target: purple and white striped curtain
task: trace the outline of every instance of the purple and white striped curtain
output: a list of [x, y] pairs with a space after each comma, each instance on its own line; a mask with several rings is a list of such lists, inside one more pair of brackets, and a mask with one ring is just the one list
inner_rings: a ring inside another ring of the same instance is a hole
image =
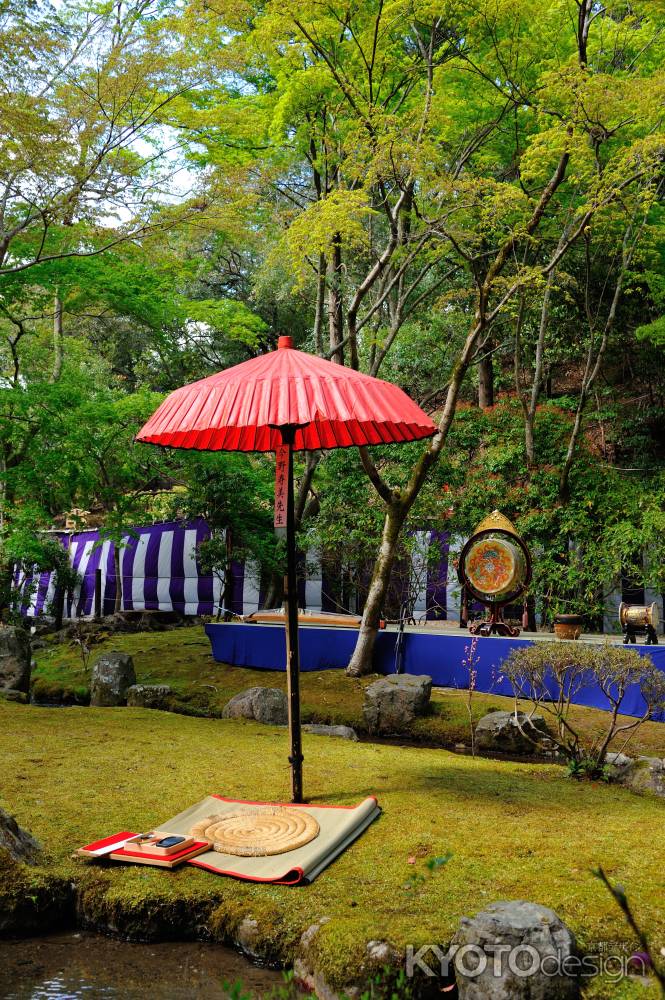
[[[123, 610], [175, 610], [187, 615], [209, 615], [215, 612], [221, 600], [221, 580], [201, 571], [196, 559], [197, 545], [211, 534], [203, 518], [188, 522], [165, 522], [136, 528], [123, 539], [120, 556]], [[94, 611], [96, 571], [101, 570], [102, 614], [110, 614], [114, 610], [116, 587], [114, 545], [109, 540], [101, 541], [99, 530], [58, 534], [64, 547], [69, 551], [71, 564], [81, 577], [81, 584], [65, 599], [64, 614], [66, 618], [91, 615]], [[430, 612], [430, 603], [438, 606], [438, 616], [445, 615], [448, 560], [448, 537], [446, 533], [425, 533], [441, 550], [441, 562], [428, 568], [426, 585], [423, 589], [422, 610], [429, 617], [437, 617], [436, 611]], [[232, 612], [243, 614], [256, 610], [261, 605], [260, 567], [233, 562]], [[22, 587], [27, 596], [22, 611], [30, 618], [46, 612], [55, 595], [53, 573], [42, 573], [37, 580], [30, 573], [22, 578], [17, 571], [14, 585]], [[326, 605], [320, 560], [310, 553], [301, 560], [301, 574], [308, 573], [298, 582], [301, 605], [317, 610]]]
[[[166, 522], [134, 529], [124, 537], [120, 553], [120, 568], [122, 576], [122, 610], [176, 610], [189, 615], [212, 614], [220, 598], [220, 581], [215, 577], [201, 572], [196, 560], [197, 545], [210, 534], [207, 524], [200, 519], [189, 523]], [[63, 545], [69, 551], [71, 564], [81, 578], [81, 582], [65, 600], [64, 616], [69, 618], [93, 614], [96, 571], [101, 569], [102, 611], [106, 614], [113, 612], [117, 587], [113, 543], [107, 540], [102, 541], [98, 530], [90, 530], [72, 534], [58, 533]], [[23, 607], [23, 612], [30, 617], [44, 613], [54, 598], [53, 574], [46, 572], [36, 581], [30, 573], [22, 579], [16, 573], [15, 584], [21, 586], [29, 597]], [[239, 567], [234, 566], [234, 578], [239, 572]]]

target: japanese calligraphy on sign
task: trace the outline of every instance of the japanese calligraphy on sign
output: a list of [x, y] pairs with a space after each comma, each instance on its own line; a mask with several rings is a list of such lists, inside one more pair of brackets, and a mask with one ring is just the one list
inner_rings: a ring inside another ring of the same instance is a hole
[[281, 446], [276, 452], [275, 500], [274, 515], [274, 526], [277, 528], [285, 528], [287, 523], [287, 502], [288, 480], [288, 446]]

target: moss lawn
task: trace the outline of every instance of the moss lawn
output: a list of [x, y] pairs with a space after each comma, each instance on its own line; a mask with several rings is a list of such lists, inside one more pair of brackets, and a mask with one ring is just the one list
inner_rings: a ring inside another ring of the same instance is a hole
[[[256, 724], [137, 709], [44, 708], [0, 702], [0, 750], [4, 764], [0, 803], [42, 842], [46, 855], [40, 869], [0, 867], [0, 914], [74, 881], [78, 888], [78, 916], [112, 932], [139, 938], [202, 936], [232, 942], [243, 917], [255, 917], [259, 926], [258, 952], [271, 961], [292, 963], [301, 933], [322, 915], [330, 918], [314, 940], [314, 959], [331, 984], [342, 986], [359, 973], [367, 940], [388, 939], [399, 948], [449, 940], [461, 917], [499, 899], [523, 898], [550, 906], [571, 926], [584, 950], [593, 951], [599, 942], [635, 943], [610, 897], [589, 870], [599, 864], [626, 887], [641, 921], [658, 947], [665, 945], [664, 802], [611, 786], [573, 782], [559, 766], [476, 759], [434, 748], [379, 745], [305, 735], [305, 791], [309, 801], [351, 804], [372, 793], [377, 795], [384, 815], [310, 887], [294, 888], [247, 885], [187, 867], [173, 872], [145, 868], [91, 865], [70, 858], [73, 848], [116, 830], [148, 828], [213, 791], [240, 798], [285, 801], [289, 793], [286, 730]], [[656, 997], [654, 990], [628, 980], [617, 986], [596, 979], [587, 993], [595, 997]], [[227, 677], [229, 671], [208, 662], [198, 641], [182, 664], [199, 681]], [[325, 705], [331, 690], [311, 675], [307, 678], [305, 700], [310, 707]], [[136, 663], [142, 680], [165, 679], [163, 656]], [[139, 640], [160, 647], [177, 633], [126, 637], [113, 643], [133, 650]], [[449, 850], [454, 855], [447, 865], [429, 876], [425, 861]], [[247, 672], [241, 671], [235, 687], [247, 686]]]

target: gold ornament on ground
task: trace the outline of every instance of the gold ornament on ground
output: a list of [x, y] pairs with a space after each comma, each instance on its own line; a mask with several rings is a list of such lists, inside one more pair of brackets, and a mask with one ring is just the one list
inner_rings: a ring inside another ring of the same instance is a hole
[[317, 837], [319, 833], [319, 825], [315, 818], [304, 810], [278, 806], [267, 806], [250, 810], [234, 811], [206, 817], [191, 828], [190, 834], [209, 841], [216, 852], [238, 856], [251, 857], [271, 856], [294, 850], [305, 845]]

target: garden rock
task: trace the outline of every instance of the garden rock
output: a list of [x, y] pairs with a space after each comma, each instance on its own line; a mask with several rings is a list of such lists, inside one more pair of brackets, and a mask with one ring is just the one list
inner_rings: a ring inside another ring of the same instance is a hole
[[136, 684], [136, 677], [132, 658], [129, 654], [118, 651], [112, 651], [101, 656], [95, 663], [92, 669], [90, 705], [96, 707], [113, 707], [125, 704], [128, 690], [131, 686]]
[[250, 916], [245, 916], [239, 926], [236, 932], [235, 941], [240, 950], [251, 960], [258, 961], [260, 957], [261, 934], [258, 921]]
[[516, 755], [533, 754], [538, 752], [538, 747], [520, 731], [520, 727], [526, 732], [532, 734], [532, 738], [537, 741], [549, 740], [549, 735], [545, 721], [541, 715], [534, 715], [530, 718], [523, 712], [517, 712], [518, 722], [513, 712], [498, 710], [489, 713], [478, 721], [475, 731], [475, 744], [478, 749]]
[[312, 952], [317, 950], [312, 947], [321, 928], [331, 920], [329, 916], [321, 916], [318, 920], [307, 928], [301, 937], [297, 955], [295, 959], [293, 969], [295, 979], [299, 986], [305, 989], [320, 1000], [338, 1000], [343, 997], [347, 1000], [358, 1000], [362, 992], [360, 988], [349, 984], [341, 990], [332, 987], [321, 972], [316, 970], [316, 959]]
[[12, 689], [27, 692], [29, 691], [31, 671], [31, 648], [29, 635], [23, 628], [9, 626], [0, 628], [0, 689]]
[[14, 818], [4, 810], [0, 808], [0, 849], [6, 850], [13, 860], [29, 863], [35, 863], [41, 848], [32, 835], [20, 827]]
[[288, 704], [286, 695], [281, 690], [263, 687], [253, 687], [237, 694], [227, 703], [222, 712], [222, 718], [245, 718], [271, 725], [286, 725], [288, 720]]
[[341, 725], [308, 724], [302, 727], [305, 732], [315, 735], [325, 735], [354, 741], [358, 741], [358, 737], [355, 731], [352, 727]]
[[21, 704], [28, 704], [29, 700], [29, 696], [26, 692], [11, 688], [9, 688], [0, 690], [0, 694], [5, 701], [13, 702]]
[[609, 769], [611, 781], [620, 782], [622, 778], [635, 763], [634, 759], [622, 753], [614, 752], [606, 753], [605, 762]]
[[176, 611], [132, 611], [128, 610], [104, 616], [99, 619], [85, 621], [85, 623], [78, 621], [65, 625], [61, 630], [53, 634], [53, 639], [58, 642], [69, 641], [79, 639], [82, 628], [88, 641], [101, 642], [116, 634], [170, 631], [184, 625], [190, 624], [197, 619], [193, 616], [187, 617]]
[[637, 793], [650, 793], [665, 798], [665, 760], [655, 757], [641, 756], [634, 760], [627, 758], [630, 763], [618, 769], [613, 761], [612, 764], [613, 772], [612, 779]]
[[126, 702], [128, 707], [140, 707], [161, 710], [168, 710], [170, 706], [169, 701], [172, 691], [171, 687], [167, 685], [148, 685], [134, 684], [127, 689], [126, 696]]
[[403, 731], [415, 718], [426, 713], [431, 695], [432, 679], [426, 675], [397, 674], [377, 680], [366, 689], [363, 710], [364, 720], [370, 733], [387, 733]]
[[460, 1000], [573, 1000], [579, 996], [579, 982], [574, 974], [576, 961], [576, 943], [573, 934], [551, 909], [529, 902], [517, 900], [492, 904], [472, 918], [463, 917], [454, 936], [452, 954]]

